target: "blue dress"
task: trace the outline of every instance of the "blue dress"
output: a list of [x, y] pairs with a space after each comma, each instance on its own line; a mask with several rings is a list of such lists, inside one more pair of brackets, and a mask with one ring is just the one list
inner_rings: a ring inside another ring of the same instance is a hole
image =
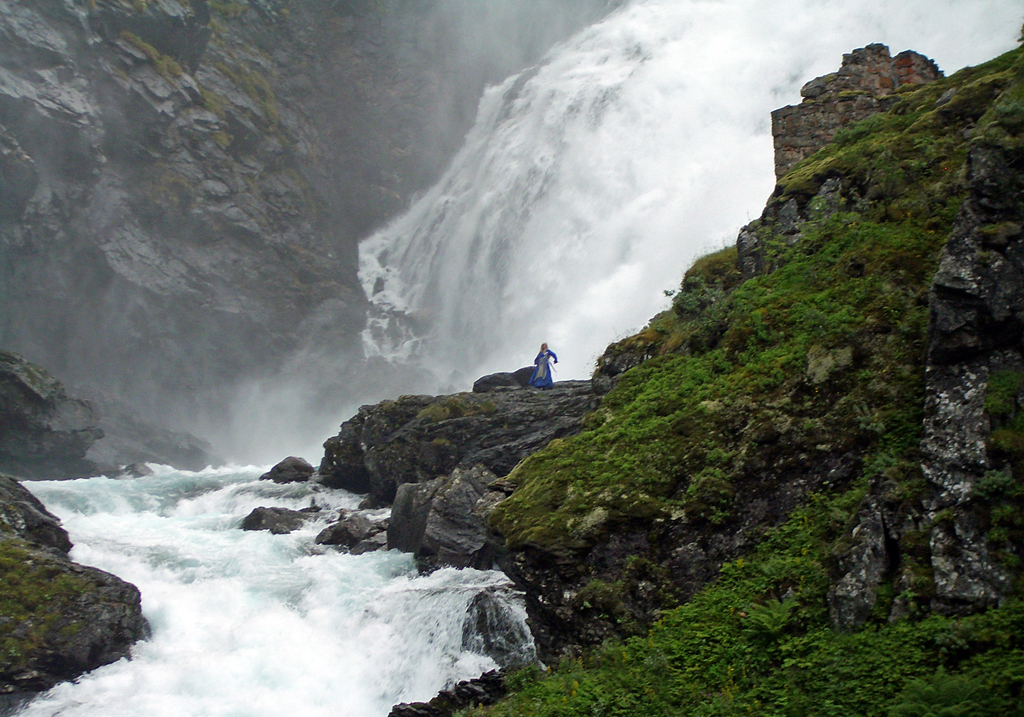
[[549, 364], [549, 360], [553, 359], [556, 364], [558, 361], [556, 354], [549, 349], [538, 354], [534, 362], [536, 367], [532, 375], [529, 384], [537, 388], [551, 388], [553, 383]]

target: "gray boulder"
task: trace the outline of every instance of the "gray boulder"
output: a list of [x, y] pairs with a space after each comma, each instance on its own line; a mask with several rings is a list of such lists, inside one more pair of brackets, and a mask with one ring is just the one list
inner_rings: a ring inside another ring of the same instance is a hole
[[257, 507], [247, 516], [243, 520], [240, 526], [242, 530], [252, 531], [267, 530], [273, 534], [288, 534], [301, 527], [309, 520], [316, 517], [321, 509], [315, 505], [308, 508], [297, 510], [278, 507]]
[[448, 566], [487, 569], [493, 566], [499, 549], [487, 526], [487, 518], [495, 506], [506, 497], [505, 493], [488, 487], [497, 478], [482, 465], [468, 469], [455, 469], [450, 476], [419, 484], [407, 483], [400, 486], [396, 497], [388, 530], [388, 547], [415, 554], [422, 567]]
[[[315, 542], [319, 544], [336, 546], [348, 549], [357, 554], [378, 549], [386, 546], [386, 532], [388, 525], [388, 521], [372, 521], [361, 513], [343, 513], [337, 521], [323, 530], [317, 537]], [[384, 537], [373, 540], [378, 534]]]
[[276, 483], [281, 484], [296, 482], [304, 482], [310, 479], [315, 469], [306, 461], [300, 457], [290, 456], [273, 466], [270, 471], [260, 476], [260, 480], [271, 480]]
[[58, 518], [48, 511], [39, 500], [12, 477], [0, 474], [0, 530], [30, 543], [53, 548], [64, 553], [69, 552], [73, 546], [66, 530], [62, 527]]
[[506, 372], [491, 374], [480, 378], [475, 381], [472, 389], [474, 393], [485, 393], [497, 390], [503, 390], [523, 388], [529, 385], [529, 381], [533, 372], [533, 367], [525, 367], [513, 372]]
[[0, 638], [6, 648], [0, 656], [0, 694], [41, 691], [129, 655], [132, 644], [149, 635], [149, 626], [141, 611], [141, 595], [136, 587], [106, 572], [71, 562], [67, 555], [71, 542], [58, 520], [27, 490], [11, 477], [0, 475], [0, 591], [6, 604], [20, 604], [19, 609], [5, 614], [0, 620]]

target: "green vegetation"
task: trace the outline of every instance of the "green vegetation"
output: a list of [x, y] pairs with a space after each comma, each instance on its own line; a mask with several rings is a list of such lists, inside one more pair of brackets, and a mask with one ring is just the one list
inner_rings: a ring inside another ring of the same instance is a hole
[[263, 123], [271, 130], [276, 130], [278, 121], [278, 113], [275, 95], [272, 88], [266, 78], [257, 71], [241, 66], [233, 68], [222, 62], [215, 62], [214, 66], [221, 74], [228, 78], [248, 95], [257, 105], [261, 111]]
[[529, 667], [509, 680], [515, 694], [500, 705], [471, 712], [492, 717], [679, 715], [721, 716], [748, 715], [846, 717], [905, 717], [909, 715], [970, 715], [974, 717], [1011, 717], [1024, 715], [1020, 697], [1024, 682], [1024, 601], [1018, 600], [997, 610], [960, 619], [928, 614], [915, 605], [908, 619], [890, 623], [880, 611], [861, 632], [835, 633], [829, 626], [825, 597], [829, 584], [829, 546], [844, 530], [860, 501], [857, 491], [831, 498], [818, 497], [770, 535], [753, 555], [724, 565], [719, 580], [684, 606], [666, 613], [647, 635], [605, 645], [581, 660], [564, 661], [544, 673]]
[[[687, 272], [671, 306], [639, 334], [609, 347], [604, 362], [635, 358], [581, 435], [557, 441], [520, 464], [509, 477], [519, 486], [491, 517], [512, 548], [529, 546], [570, 561], [615, 531], [673, 525], [725, 532], [743, 520], [736, 508], [770, 475], [801, 475], [837, 455], [860, 458], [859, 478], [813, 492], [747, 556], [724, 564], [718, 578], [683, 605], [665, 611], [648, 633], [609, 643], [580, 659], [564, 661], [545, 673], [530, 667], [508, 680], [514, 694], [498, 706], [470, 711], [480, 715], [909, 716], [1024, 716], [1024, 600], [1018, 599], [985, 613], [959, 618], [933, 614], [928, 522], [899, 536], [900, 583], [886, 578], [866, 626], [852, 633], [835, 632], [830, 623], [826, 597], [868, 490], [896, 506], [917, 505], [925, 491], [920, 454], [929, 285], [964, 195], [965, 162], [971, 142], [1019, 148], [1024, 124], [1024, 52], [1019, 50], [924, 87], [900, 93], [893, 110], [852, 126], [781, 179], [764, 218], [752, 224], [767, 272], [741, 283], [734, 249], [707, 256]], [[985, 406], [994, 426], [989, 448], [999, 465], [975, 486], [974, 511], [997, 558], [1015, 574], [1019, 593], [1024, 527], [1024, 375], [1011, 371], [993, 374]], [[602, 575], [578, 593], [575, 604], [624, 621], [624, 582]], [[791, 201], [808, 217], [796, 234], [781, 234], [773, 218]], [[994, 241], [1021, 234], [1021, 226], [987, 227]], [[833, 178], [842, 180], [842, 202], [822, 189]], [[670, 595], [670, 575], [656, 584]]]
[[163, 54], [134, 34], [128, 31], [122, 31], [119, 37], [142, 51], [150, 60], [157, 71], [166, 79], [173, 83], [183, 74], [183, 70], [178, 62], [173, 58]]
[[482, 402], [468, 401], [457, 396], [451, 396], [442, 402], [432, 403], [418, 412], [416, 417], [426, 422], [435, 422], [467, 416], [494, 414], [497, 410], [497, 406], [493, 401], [487, 400]]
[[[8, 539], [0, 541], [0, 614], [3, 618], [0, 622], [0, 672], [7, 666], [25, 666], [31, 654], [38, 650], [72, 601], [91, 587], [87, 583], [64, 573], [21, 540]], [[64, 629], [74, 631], [77, 627], [73, 624]]]
[[249, 9], [248, 5], [240, 2], [234, 1], [223, 2], [219, 0], [211, 0], [209, 4], [211, 11], [229, 19], [233, 19], [243, 14]]

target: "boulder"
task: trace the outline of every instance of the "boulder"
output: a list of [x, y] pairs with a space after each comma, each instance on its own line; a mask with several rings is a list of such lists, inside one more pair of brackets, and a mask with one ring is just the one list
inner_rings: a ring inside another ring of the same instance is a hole
[[0, 469], [25, 478], [42, 479], [61, 479], [86, 477], [98, 473], [97, 466], [85, 458], [87, 451], [103, 435], [91, 404], [68, 396], [63, 385], [43, 369], [10, 352], [0, 351]]
[[497, 390], [502, 390], [522, 388], [528, 386], [533, 372], [533, 367], [525, 367], [513, 372], [506, 372], [491, 374], [480, 378], [475, 381], [472, 389], [474, 393], [485, 393]]
[[0, 602], [10, 607], [0, 619], [0, 637], [5, 649], [0, 655], [0, 694], [41, 691], [129, 655], [132, 643], [149, 636], [149, 626], [142, 614], [140, 593], [136, 587], [106, 572], [71, 562], [67, 555], [71, 542], [58, 520], [27, 490], [11, 477], [0, 475]]
[[290, 456], [273, 466], [270, 471], [260, 476], [260, 480], [270, 480], [279, 484], [308, 481], [314, 472], [313, 466], [300, 457]]
[[507, 694], [503, 671], [489, 671], [478, 678], [457, 683], [454, 687], [442, 691], [428, 702], [405, 703], [394, 706], [388, 717], [450, 717], [460, 710], [473, 706], [483, 706], [495, 704]]
[[321, 509], [315, 505], [308, 508], [297, 510], [278, 507], [257, 507], [247, 516], [243, 520], [240, 526], [242, 530], [254, 531], [259, 530], [267, 530], [274, 534], [287, 534], [299, 528], [309, 520], [316, 517]]
[[496, 477], [482, 465], [468, 469], [455, 469], [450, 476], [419, 484], [407, 483], [399, 487], [388, 528], [388, 547], [415, 554], [423, 567], [447, 566], [486, 569], [493, 567], [498, 549], [487, 526], [486, 520], [493, 508], [506, 497], [505, 493], [489, 489], [489, 485]]
[[73, 546], [66, 530], [62, 527], [58, 518], [49, 512], [39, 500], [12, 477], [0, 474], [0, 530], [12, 534], [18, 538], [41, 546], [53, 548], [64, 553], [69, 552]]
[[360, 555], [365, 553], [378, 551], [387, 549], [387, 535], [386, 528], [380, 532], [360, 542], [350, 549], [351, 555]]
[[387, 531], [387, 522], [374, 522], [359, 513], [348, 513], [342, 515], [337, 522], [330, 525], [318, 534], [315, 541], [317, 544], [332, 545], [352, 549], [362, 542], [378, 534]]
[[548, 392], [509, 390], [441, 396], [408, 396], [359, 409], [356, 415], [342, 425], [340, 433], [326, 442], [318, 480], [326, 486], [342, 488], [359, 493], [368, 492], [380, 506], [391, 504], [401, 484], [427, 482], [449, 474], [455, 469], [482, 465], [499, 477], [506, 476], [519, 461], [554, 440], [580, 432], [584, 415], [598, 407], [599, 400], [589, 381], [558, 381]]

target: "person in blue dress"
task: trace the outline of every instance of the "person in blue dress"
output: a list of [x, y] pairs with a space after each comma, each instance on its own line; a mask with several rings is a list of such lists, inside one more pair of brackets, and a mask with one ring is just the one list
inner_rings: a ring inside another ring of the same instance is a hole
[[552, 379], [550, 361], [557, 363], [558, 361], [556, 354], [548, 349], [547, 343], [542, 343], [539, 353], [535, 359], [535, 368], [529, 382], [531, 386], [542, 389], [551, 388], [553, 383]]

